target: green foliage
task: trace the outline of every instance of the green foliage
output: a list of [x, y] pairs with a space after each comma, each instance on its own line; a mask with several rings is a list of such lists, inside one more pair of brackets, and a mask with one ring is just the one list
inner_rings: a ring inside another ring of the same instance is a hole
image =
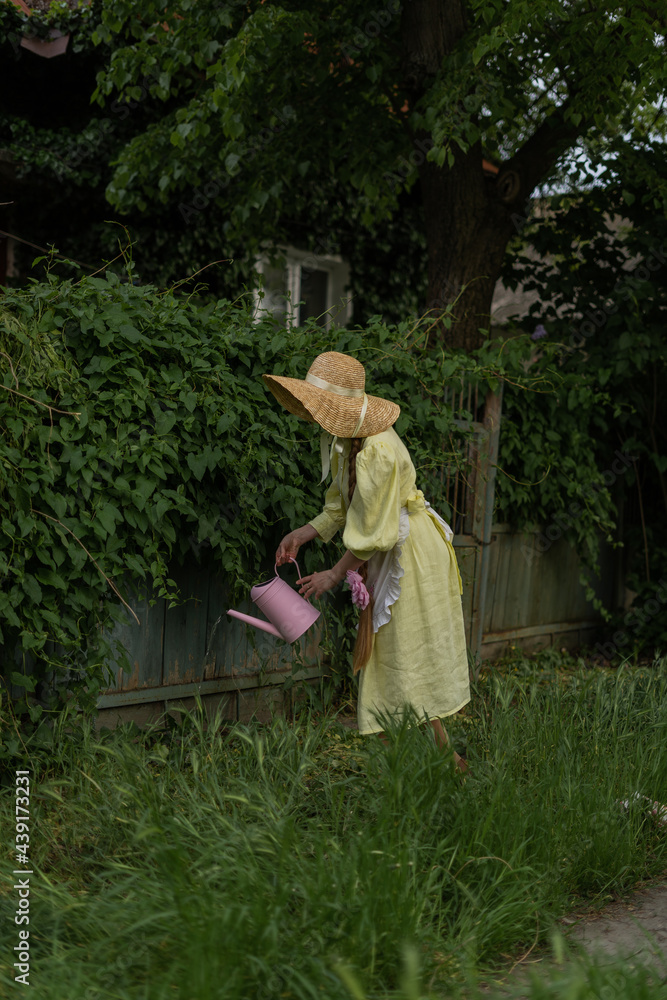
[[[34, 183], [36, 170], [61, 211], [50, 210], [48, 223], [36, 212], [30, 227], [77, 259], [97, 256], [109, 205], [147, 228], [141, 263], [141, 276], [160, 285], [182, 273], [184, 258], [192, 272], [220, 257], [249, 260], [264, 241], [309, 243], [313, 218], [321, 216], [326, 242], [345, 245], [350, 257], [363, 258], [352, 279], [355, 292], [376, 301], [354, 317], [361, 323], [383, 302], [391, 320], [423, 301], [424, 219], [413, 207], [420, 196], [416, 180], [427, 155], [446, 172], [464, 154], [507, 162], [520, 155], [530, 137], [548, 135], [552, 123], [567, 148], [583, 133], [601, 148], [622, 118], [647, 120], [664, 86], [663, 48], [651, 11], [641, 4], [620, 13], [615, 3], [605, 1], [593, 13], [583, 0], [554, 5], [553, 0], [467, 3], [463, 36], [431, 78], [418, 82], [419, 100], [410, 92], [411, 67], [401, 6], [396, 0], [380, 4], [367, 0], [352, 6], [331, 0], [321, 3], [199, 0], [143, 4], [139, 15], [133, 0], [100, 0], [72, 11], [58, 3], [30, 18], [30, 29], [44, 35], [51, 25], [72, 32], [71, 48], [96, 72], [84, 95], [94, 103], [45, 126], [33, 124], [37, 113], [7, 101], [0, 119], [19, 174]], [[16, 53], [28, 19], [8, 2], [0, 7], [0, 36]], [[379, 257], [394, 269], [389, 281], [373, 272], [374, 246], [388, 243]], [[239, 273], [229, 268], [219, 273], [218, 294], [228, 294]], [[453, 22], [461, 4], [451, 0], [445, 6]], [[107, 209], [98, 193], [106, 188]]]
[[[620, 538], [624, 545], [624, 576], [638, 613], [654, 597], [664, 573], [664, 554], [667, 547], [667, 414], [663, 387], [667, 373], [667, 343], [663, 332], [667, 307], [667, 180], [663, 142], [642, 143], [641, 134], [617, 137], [612, 154], [594, 183], [582, 176], [575, 179], [578, 190], [553, 196], [535, 211], [516, 243], [516, 254], [507, 264], [506, 283], [522, 283], [525, 290], [539, 293], [532, 314], [548, 331], [549, 350], [567, 379], [583, 378], [599, 393], [586, 404], [587, 389], [573, 391], [557, 411], [552, 408], [555, 397], [546, 397], [544, 415], [551, 409], [551, 439], [566, 432], [573, 442], [560, 452], [577, 460], [564, 474], [562, 461], [557, 469], [561, 487], [575, 496], [598, 476], [601, 468], [622, 516]], [[637, 651], [666, 647], [667, 636], [662, 615], [653, 616], [633, 638]], [[514, 433], [520, 417], [516, 411], [503, 425], [503, 434]], [[576, 448], [577, 425], [584, 434]], [[623, 628], [623, 614], [616, 624]]]
[[[264, 525], [294, 512], [294, 497], [302, 516], [309, 500], [299, 488], [304, 477], [297, 458], [301, 443], [282, 416], [268, 406], [260, 379], [234, 376], [232, 366], [257, 368], [284, 345], [273, 330], [271, 338], [252, 325], [248, 307], [198, 308], [150, 288], [138, 289], [110, 274], [78, 284], [50, 282], [4, 298], [5, 315], [15, 313], [2, 327], [3, 392], [2, 487], [3, 524], [2, 569], [13, 584], [1, 597], [4, 643], [55, 667], [99, 664], [98, 642], [81, 649], [81, 638], [95, 639], [98, 626], [106, 623], [116, 597], [108, 590], [107, 579], [132, 580], [154, 588], [159, 597], [173, 594], [167, 564], [172, 555], [183, 555], [190, 538], [211, 544], [223, 571], [239, 583], [266, 546]], [[242, 348], [255, 332], [268, 347], [252, 362]], [[35, 673], [14, 676], [28, 690], [34, 690]], [[257, 487], [267, 469], [275, 484], [267, 492]], [[47, 652], [54, 641], [67, 652]], [[257, 421], [260, 404], [268, 411]], [[106, 597], [103, 614], [98, 601]]]
[[[570, 372], [563, 364], [559, 345], [547, 344], [540, 347], [534, 346], [526, 362], [529, 371], [534, 366], [543, 376], [526, 391], [510, 386], [505, 386], [496, 487], [496, 519], [517, 528], [539, 527], [538, 553], [547, 550], [555, 540], [565, 536], [581, 556], [581, 579], [587, 590], [587, 596], [600, 609], [599, 601], [594, 600], [593, 576], [599, 574], [599, 558], [601, 539], [617, 545], [616, 530], [617, 513], [611, 486], [629, 474], [630, 460], [615, 462], [618, 471], [609, 478], [605, 449], [599, 442], [600, 411], [611, 406], [610, 397], [596, 385], [595, 373], [578, 370]], [[525, 340], [521, 338], [507, 344], [518, 354], [517, 363], [525, 354]]]
[[21, 36], [28, 34], [43, 39], [48, 39], [51, 28], [74, 33], [73, 47], [78, 51], [84, 42], [89, 41], [92, 27], [98, 15], [96, 5], [83, 2], [71, 3], [66, 0], [52, 0], [44, 11], [33, 6], [29, 15], [16, 5], [9, 3], [0, 4], [0, 38], [7, 38], [14, 48], [18, 48]]
[[476, 0], [469, 4], [469, 26], [412, 116], [412, 124], [432, 132], [435, 145], [429, 155], [438, 165], [452, 164], [456, 153], [481, 144], [485, 154], [495, 161], [509, 160], [527, 139], [557, 114], [571, 133], [565, 143], [572, 144], [578, 131], [597, 137], [608, 135], [619, 112], [631, 118], [643, 100], [656, 101], [659, 91], [658, 79], [650, 70], [644, 78], [634, 62], [638, 46], [649, 64], [656, 66], [661, 57], [661, 39], [643, 33], [648, 12], [639, 5], [619, 15], [617, 4], [605, 3], [593, 10], [585, 2], [545, 3], [517, 0], [510, 2]]
[[[427, 325], [422, 321], [387, 327], [377, 316], [363, 329], [282, 328], [267, 318], [256, 320], [250, 299], [201, 305], [195, 298], [133, 284], [131, 262], [125, 282], [112, 273], [75, 282], [50, 279], [4, 295], [0, 317], [0, 368], [2, 375], [0, 458], [1, 571], [10, 583], [0, 598], [0, 633], [5, 652], [5, 677], [27, 693], [17, 710], [39, 713], [52, 678], [62, 699], [73, 693], [91, 707], [109, 657], [108, 628], [131, 593], [177, 598], [169, 566], [206, 550], [236, 599], [272, 565], [276, 542], [286, 531], [311, 519], [320, 509], [317, 429], [293, 418], [275, 403], [260, 378], [265, 371], [302, 378], [316, 353], [331, 349], [352, 353], [366, 366], [368, 391], [397, 401], [402, 409], [396, 428], [411, 450], [420, 488], [447, 519], [453, 515], [444, 495], [447, 467], [462, 466], [460, 418], [474, 419], [444, 401], [443, 388], [472, 383], [484, 392], [505, 382], [506, 430], [500, 464], [508, 482], [500, 487], [500, 510], [517, 525], [555, 518], [577, 492], [572, 466], [595, 462], [595, 453], [581, 416], [594, 414], [599, 394], [589, 381], [562, 372], [549, 349], [537, 360], [528, 338], [488, 342], [476, 357], [426, 346]], [[610, 495], [604, 485], [573, 525], [589, 570], [594, 569], [598, 531], [611, 529]], [[549, 431], [550, 415], [567, 398], [578, 414], [555, 435]], [[518, 466], [543, 480], [539, 488], [515, 482]], [[548, 463], [561, 464], [552, 487]], [[524, 434], [523, 414], [536, 425]]]
[[[183, 18], [169, 22], [170, 31], [137, 30], [133, 4], [127, 0], [101, 8], [101, 24], [93, 40], [116, 44], [113, 61], [100, 76], [94, 97], [102, 104], [113, 93], [130, 98], [134, 82], [159, 63], [164, 72], [150, 90], [156, 98], [178, 95], [181, 104], [145, 135], [137, 137], [123, 152], [107, 196], [122, 211], [209, 184], [230, 207], [228, 229], [245, 233], [271, 221], [270, 206], [281, 208], [305, 176], [323, 178], [332, 173], [359, 195], [357, 211], [364, 226], [395, 212], [397, 192], [412, 187], [418, 175], [415, 163], [396, 173], [411, 151], [409, 136], [430, 135], [429, 158], [442, 167], [453, 165], [455, 155], [480, 144], [486, 156], [508, 159], [557, 112], [562, 113], [570, 145], [579, 131], [603, 134], [621, 111], [629, 114], [643, 102], [658, 100], [664, 69], [661, 41], [647, 28], [652, 18], [641, 6], [620, 16], [611, 2], [592, 12], [582, 0], [554, 9], [553, 2], [471, 3], [467, 9], [467, 28], [417, 103], [405, 111], [410, 92], [398, 65], [404, 41], [400, 5], [392, 1], [379, 10], [371, 0], [351, 7], [333, 0], [318, 6], [291, 2], [251, 3], [240, 12], [236, 5], [198, 4], [195, 18], [190, 3], [183, 4]], [[142, 8], [146, 26], [164, 17], [159, 4]], [[205, 74], [205, 83], [188, 88], [195, 63]], [[224, 188], [234, 178], [234, 197], [228, 200]], [[330, 142], [330, 128], [346, 142]], [[258, 136], [273, 129], [270, 145]]]
[[452, 411], [442, 403], [444, 378], [484, 378], [490, 372], [473, 358], [429, 354], [418, 347], [423, 330], [404, 324], [393, 331], [377, 320], [364, 330], [326, 332], [313, 323], [302, 329], [284, 330], [267, 319], [255, 323], [252, 301], [218, 302], [204, 307], [175, 293], [133, 284], [109, 273], [77, 282], [50, 280], [3, 295], [0, 334], [2, 381], [0, 455], [1, 571], [10, 583], [0, 597], [0, 641], [4, 645], [7, 678], [31, 694], [52, 670], [63, 690], [92, 699], [109, 646], [101, 631], [118, 612], [118, 595], [130, 585], [151, 596], [175, 597], [168, 564], [198, 552], [204, 545], [237, 598], [268, 561], [280, 534], [316, 515], [321, 506], [316, 443], [309, 429], [273, 403], [260, 377], [265, 370], [302, 378], [314, 355], [329, 348], [352, 352], [366, 364], [370, 389], [402, 402], [399, 430], [411, 443], [421, 477], [443, 462], [442, 447], [452, 426]]
[[[482, 675], [469, 708], [450, 729], [455, 747], [466, 741], [471, 773], [462, 787], [450, 758], [435, 746], [431, 731], [411, 719], [388, 725], [388, 743], [351, 732], [331, 719], [276, 720], [271, 727], [233, 725], [226, 729], [199, 706], [166, 731], [122, 727], [114, 733], [57, 727], [53, 748], [31, 758], [32, 822], [40, 834], [31, 841], [31, 980], [43, 1000], [149, 996], [153, 1000], [174, 996], [308, 1000], [313, 997], [396, 997], [413, 981], [408, 997], [476, 996], [465, 988], [506, 959], [548, 940], [557, 918], [576, 908], [599, 906], [664, 870], [667, 846], [663, 828], [639, 806], [624, 812], [618, 802], [636, 792], [667, 802], [667, 677], [664, 660], [652, 670], [611, 672], [557, 669], [519, 659], [504, 670]], [[0, 792], [0, 830], [5, 841], [14, 839], [15, 795], [13, 783]], [[0, 872], [11, 886], [15, 859], [4, 852]], [[0, 966], [0, 984], [11, 987], [13, 973], [6, 955]], [[535, 998], [562, 995], [534, 987]]]

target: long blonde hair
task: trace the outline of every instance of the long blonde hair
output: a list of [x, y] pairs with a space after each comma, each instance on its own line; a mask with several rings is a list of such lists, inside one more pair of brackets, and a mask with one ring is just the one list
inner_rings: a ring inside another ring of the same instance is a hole
[[[353, 653], [353, 669], [355, 674], [364, 667], [370, 658], [372, 651], [374, 639], [373, 626], [373, 617], [374, 599], [371, 593], [369, 602], [366, 608], [360, 611], [357, 637]], [[348, 495], [348, 507], [351, 502], [356, 486], [356, 457], [362, 445], [364, 438], [352, 438], [351, 443], [348, 471], [349, 478]], [[365, 584], [367, 583], [368, 563], [364, 561], [358, 570]]]

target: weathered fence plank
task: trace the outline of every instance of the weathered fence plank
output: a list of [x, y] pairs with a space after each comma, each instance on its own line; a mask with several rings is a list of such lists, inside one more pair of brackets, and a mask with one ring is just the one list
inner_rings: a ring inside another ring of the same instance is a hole
[[164, 656], [161, 675], [163, 684], [171, 686], [201, 680], [204, 669], [204, 659], [206, 648], [206, 614], [208, 602], [209, 572], [193, 561], [173, 571], [173, 576], [182, 594], [189, 599], [185, 603], [169, 610], [165, 618], [164, 643]]
[[130, 672], [117, 665], [117, 679], [116, 690], [135, 690], [149, 686], [159, 686], [162, 682], [162, 668], [164, 652], [164, 637], [166, 602], [160, 598], [151, 608], [147, 599], [140, 601], [127, 596], [141, 624], [137, 625], [133, 618], [123, 608], [122, 612], [126, 617], [126, 624], [118, 623], [112, 631], [112, 638], [118, 641], [127, 653], [130, 665]]
[[471, 536], [455, 536], [453, 541], [463, 585], [462, 601], [467, 643], [470, 649], [472, 642], [472, 628], [474, 619], [473, 612], [473, 600], [475, 584], [475, 577], [477, 566], [477, 549]]

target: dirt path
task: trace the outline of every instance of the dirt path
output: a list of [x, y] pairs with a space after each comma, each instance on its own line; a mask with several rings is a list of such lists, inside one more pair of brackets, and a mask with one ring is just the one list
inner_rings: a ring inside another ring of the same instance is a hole
[[624, 967], [650, 966], [663, 981], [667, 981], [667, 872], [662, 879], [634, 893], [628, 899], [610, 904], [598, 913], [574, 914], [557, 921], [566, 939], [568, 951], [561, 962], [556, 961], [550, 948], [530, 953], [517, 961], [508, 971], [479, 985], [482, 996], [506, 997], [512, 1000], [527, 1000], [528, 995], [535, 995], [529, 985], [536, 975], [541, 983], [550, 983], [554, 990], [564, 990], [550, 995], [573, 997], [582, 995], [579, 990], [572, 991], [571, 972], [578, 964], [577, 959], [580, 949], [600, 967], [609, 966], [613, 969], [615, 991], [612, 996], [631, 997], [632, 985], [622, 982]]
[[596, 916], [568, 917], [560, 922], [568, 940], [580, 945], [590, 956], [597, 956], [600, 961], [626, 959], [653, 965], [663, 976], [667, 976], [667, 877], [659, 882], [637, 892], [627, 900], [611, 904]]
[[[608, 965], [622, 978], [624, 964], [631, 968], [643, 964], [652, 967], [663, 980], [667, 977], [667, 872], [664, 878], [636, 892], [626, 900], [612, 903], [596, 914], [585, 913], [572, 915], [558, 921], [570, 950], [563, 963], [556, 963], [550, 949], [542, 954], [533, 953], [520, 960], [506, 974], [482, 985], [482, 993], [511, 997], [515, 1000], [525, 1000], [523, 989], [536, 974], [542, 982], [566, 983], [568, 968], [575, 961], [580, 948], [601, 967]], [[613, 995], [627, 996], [631, 994], [621, 992]], [[567, 991], [562, 995], [575, 996]]]

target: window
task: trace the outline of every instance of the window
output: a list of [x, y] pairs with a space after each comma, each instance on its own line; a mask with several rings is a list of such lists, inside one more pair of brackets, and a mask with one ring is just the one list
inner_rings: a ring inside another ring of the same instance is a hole
[[259, 258], [256, 265], [264, 294], [261, 298], [258, 290], [255, 295], [256, 313], [267, 312], [289, 325], [300, 326], [310, 317], [314, 317], [319, 325], [327, 330], [333, 323], [344, 326], [352, 318], [352, 298], [346, 287], [349, 281], [349, 267], [340, 257], [299, 250], [291, 247], [277, 249], [273, 255], [268, 251]]

